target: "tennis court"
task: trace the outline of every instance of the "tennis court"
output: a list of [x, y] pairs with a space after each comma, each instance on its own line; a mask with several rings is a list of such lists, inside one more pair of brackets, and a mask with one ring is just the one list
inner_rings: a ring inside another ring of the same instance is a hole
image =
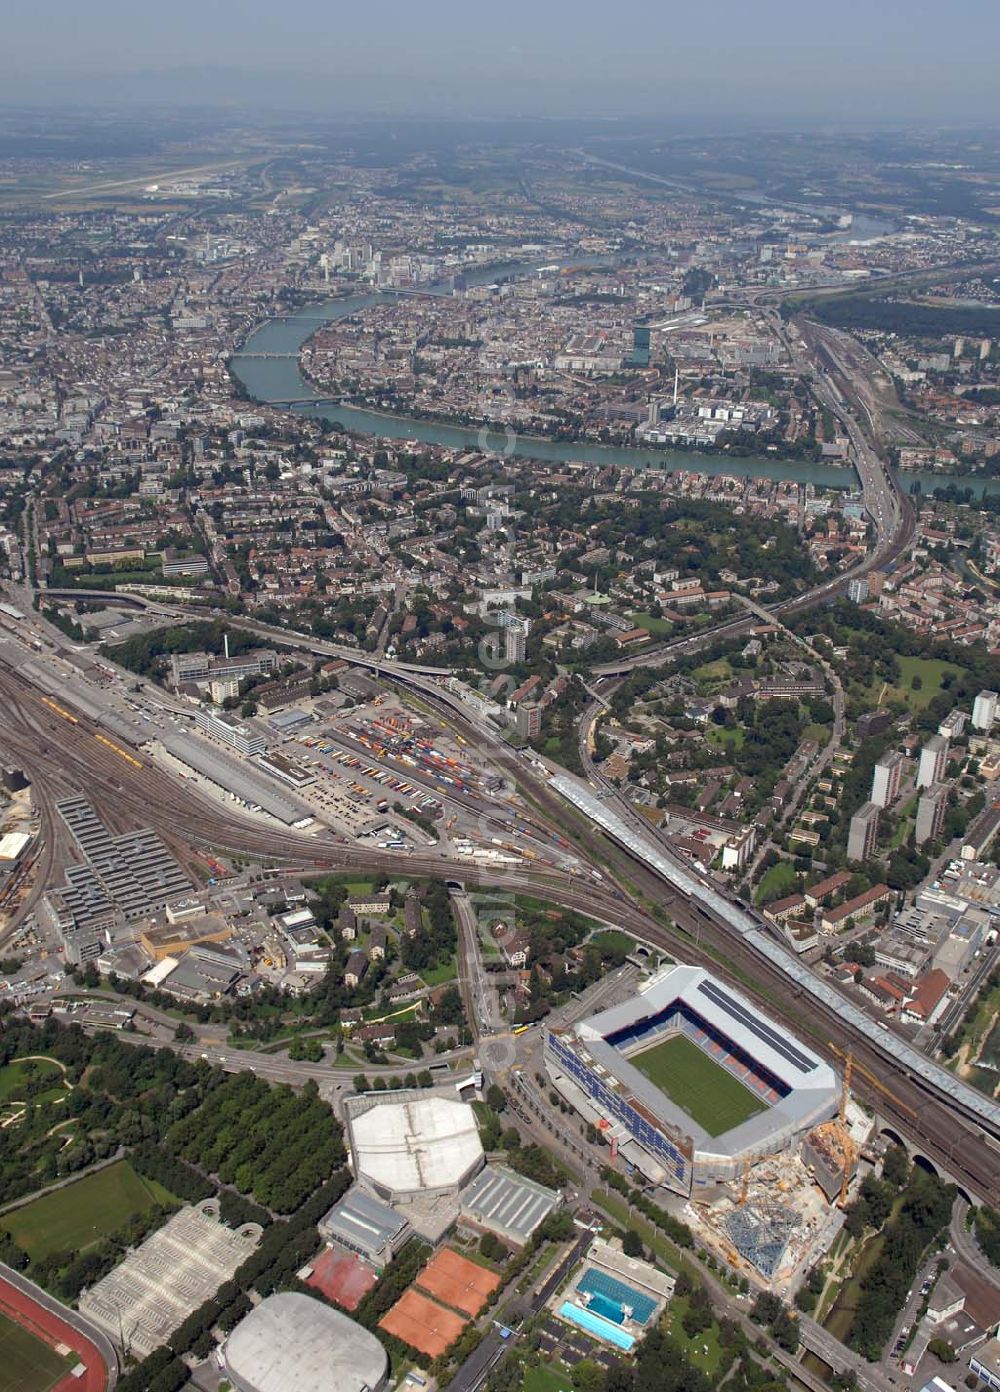
[[344, 1309], [352, 1312], [356, 1310], [362, 1298], [376, 1285], [378, 1277], [375, 1271], [352, 1254], [342, 1253], [326, 1248], [311, 1262], [312, 1273], [306, 1281], [307, 1286], [320, 1291]]
[[474, 1317], [486, 1306], [489, 1297], [502, 1283], [499, 1275], [469, 1260], [453, 1250], [445, 1248], [438, 1252], [419, 1274], [416, 1283], [420, 1289], [449, 1307]]
[[411, 1287], [379, 1322], [379, 1327], [400, 1339], [412, 1348], [433, 1359], [444, 1353], [465, 1329], [468, 1321], [439, 1305]]

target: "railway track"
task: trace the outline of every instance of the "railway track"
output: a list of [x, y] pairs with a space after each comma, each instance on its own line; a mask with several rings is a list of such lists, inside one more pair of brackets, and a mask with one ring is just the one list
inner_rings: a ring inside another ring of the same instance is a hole
[[[694, 900], [689, 900], [596, 828], [574, 815], [573, 841], [580, 852], [602, 868], [603, 882], [559, 871], [449, 862], [430, 854], [401, 855], [336, 843], [302, 833], [273, 830], [215, 805], [188, 784], [180, 785], [139, 750], [120, 752], [97, 738], [101, 731], [82, 715], [71, 722], [42, 703], [37, 692], [13, 671], [0, 667], [0, 692], [7, 700], [10, 716], [0, 734], [0, 744], [21, 762], [44, 793], [42, 804], [54, 843], [61, 837], [50, 801], [74, 791], [83, 791], [111, 826], [149, 825], [173, 846], [179, 841], [250, 854], [272, 864], [286, 861], [320, 870], [365, 869], [452, 878], [472, 887], [502, 884], [515, 891], [550, 897], [567, 907], [621, 926], [652, 946], [712, 970], [758, 1000], [772, 1014], [803, 1034], [834, 1061], [850, 1051], [876, 1085], [858, 1071], [855, 1089], [901, 1134], [914, 1140], [931, 1161], [946, 1168], [974, 1197], [1000, 1198], [1000, 1145], [932, 1090], [888, 1062], [873, 1043], [805, 993]], [[529, 782], [529, 793], [544, 819], [566, 827], [567, 809], [559, 795], [532, 779], [507, 750], [507, 764], [517, 781]], [[668, 916], [676, 927], [667, 927], [652, 909]]]

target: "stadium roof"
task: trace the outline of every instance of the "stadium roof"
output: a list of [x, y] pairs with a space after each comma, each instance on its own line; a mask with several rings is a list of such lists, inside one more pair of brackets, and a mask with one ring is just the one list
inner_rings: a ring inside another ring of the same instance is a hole
[[996, 1130], [1000, 1130], [1000, 1105], [934, 1062], [893, 1033], [883, 1029], [855, 1003], [820, 977], [770, 936], [759, 917], [738, 903], [728, 899], [709, 883], [681, 867], [671, 856], [635, 829], [577, 779], [567, 774], [556, 774], [549, 784], [583, 813], [695, 902], [700, 901], [742, 937], [744, 941], [797, 985], [866, 1036], [873, 1045]]
[[389, 1366], [386, 1351], [374, 1336], [346, 1315], [307, 1295], [285, 1292], [269, 1296], [239, 1323], [225, 1345], [226, 1370], [242, 1392], [377, 1392], [384, 1383]]
[[394, 1101], [390, 1095], [362, 1111], [351, 1113], [350, 1135], [357, 1177], [368, 1179], [383, 1194], [431, 1192], [457, 1187], [482, 1163], [483, 1151], [473, 1110], [468, 1104], [440, 1096], [404, 1097]]
[[[780, 1141], [782, 1135], [799, 1131], [828, 1118], [839, 1097], [838, 1079], [833, 1069], [739, 994], [715, 980], [704, 968], [672, 965], [651, 978], [632, 999], [577, 1023], [571, 1030], [598, 1068], [620, 1081], [665, 1127], [689, 1136], [700, 1154], [726, 1157]], [[787, 1095], [722, 1135], [714, 1137], [665, 1094], [616, 1048], [606, 1037], [666, 1008], [681, 999], [710, 1025], [769, 1070], [790, 1089]]]

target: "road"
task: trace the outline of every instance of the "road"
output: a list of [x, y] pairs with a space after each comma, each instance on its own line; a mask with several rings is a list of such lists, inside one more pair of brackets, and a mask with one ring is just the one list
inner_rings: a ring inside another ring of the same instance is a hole
[[[49, 709], [19, 673], [0, 667], [0, 699], [6, 697], [8, 713], [0, 741], [51, 794], [84, 788], [115, 825], [153, 826], [169, 845], [178, 845], [180, 826], [187, 843], [248, 853], [271, 865], [286, 859], [318, 869], [360, 869], [453, 877], [467, 886], [500, 883], [507, 889], [546, 897], [634, 933], [644, 941], [713, 971], [759, 998], [763, 1006], [840, 1063], [849, 1050], [864, 1069], [855, 1072], [856, 1092], [875, 1105], [897, 1131], [911, 1137], [931, 1159], [947, 1166], [972, 1195], [1000, 1195], [1000, 1151], [987, 1141], [979, 1124], [968, 1122], [960, 1104], [904, 1072], [883, 1052], [874, 1030], [863, 1034], [797, 987], [700, 902], [689, 898], [573, 811], [528, 762], [503, 751], [507, 768], [545, 818], [560, 823], [587, 866], [601, 865], [602, 880], [558, 872], [453, 862], [428, 852], [402, 857], [397, 853], [334, 844], [302, 833], [275, 831], [201, 798], [188, 784], [177, 783], [138, 751], [131, 765], [96, 740], [95, 727], [82, 713], [72, 725]], [[460, 707], [455, 712], [448, 694], [437, 704], [471, 742], [479, 737], [478, 722]]]
[[[456, 1392], [476, 1392], [495, 1367], [518, 1343], [521, 1336], [518, 1330], [511, 1330], [508, 1338], [504, 1339], [495, 1326], [457, 1371], [448, 1387]], [[580, 1235], [553, 1269], [541, 1288], [532, 1295], [512, 1302], [515, 1309], [521, 1318], [521, 1323], [541, 1310], [571, 1269], [580, 1261], [593, 1239], [591, 1231], [584, 1231]]]
[[[310, 1079], [334, 1091], [340, 1090], [361, 1072], [377, 1077], [409, 1072], [420, 1066], [413, 1060], [399, 1060], [384, 1064], [369, 1064], [292, 1061], [282, 1054], [238, 1047], [219, 1038], [226, 1028], [224, 1024], [192, 1025], [196, 1038], [188, 1043], [177, 1042], [173, 1037], [180, 1020], [146, 1002], [104, 990], [92, 991], [69, 984], [45, 996], [34, 997], [34, 1001], [80, 998], [133, 1007], [138, 1017], [152, 1027], [150, 1033], [121, 1031], [117, 1037], [123, 1042], [140, 1046], [161, 1047], [165, 1044], [193, 1063], [201, 1059], [228, 1072], [252, 1070], [268, 1081], [298, 1086]], [[467, 1046], [433, 1056], [433, 1064], [465, 1063], [471, 1060], [475, 1046]]]
[[974, 1233], [966, 1227], [970, 1206], [960, 1197], [954, 1204], [950, 1228], [950, 1241], [957, 1255], [961, 1259], [978, 1275], [1000, 1290], [1000, 1271], [990, 1263], [983, 1253]]
[[475, 908], [464, 890], [451, 889], [450, 895], [458, 930], [458, 952], [459, 982], [467, 1018], [475, 1038], [493, 1033], [502, 1024], [497, 990], [485, 970]]

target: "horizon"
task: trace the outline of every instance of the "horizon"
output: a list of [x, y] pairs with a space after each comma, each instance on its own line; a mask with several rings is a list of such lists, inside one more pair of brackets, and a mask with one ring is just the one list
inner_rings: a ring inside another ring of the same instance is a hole
[[296, 0], [278, 14], [259, 0], [239, 6], [179, 0], [168, 12], [133, 9], [116, 0], [94, 0], [83, 13], [62, 0], [43, 14], [24, 0], [14, 0], [5, 19], [4, 105], [34, 107], [199, 105], [358, 118], [417, 116], [443, 118], [754, 120], [894, 124], [953, 122], [962, 125], [997, 121], [993, 56], [1000, 48], [1000, 10], [982, 0], [959, 0], [945, 19], [940, 12], [886, 0], [877, 9], [849, 0], [834, 13], [805, 14], [789, 0], [771, 0], [757, 11], [722, 0], [710, 15], [626, 0], [611, 19], [593, 2], [569, 6], [562, 0], [540, 11], [516, 0], [500, 14], [473, 14], [449, 0], [417, 13], [396, 0], [377, 0], [362, 13], [333, 11], [314, 0]]

